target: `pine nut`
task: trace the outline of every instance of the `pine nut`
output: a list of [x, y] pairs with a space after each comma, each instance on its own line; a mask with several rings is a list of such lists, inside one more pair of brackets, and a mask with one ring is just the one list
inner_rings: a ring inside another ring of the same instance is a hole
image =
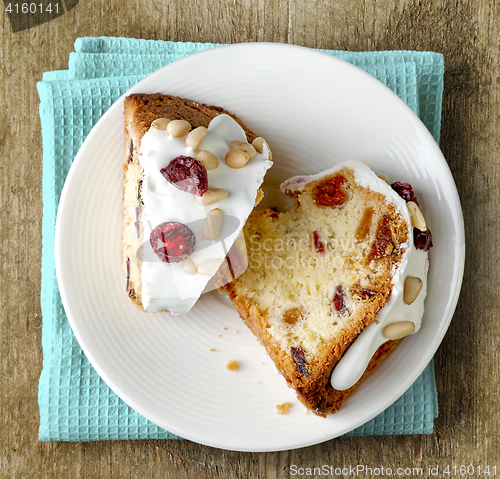
[[200, 161], [205, 167], [208, 170], [212, 170], [217, 168], [219, 164], [219, 161], [216, 155], [215, 155], [211, 152], [207, 150], [201, 150], [196, 154], [196, 159]]
[[156, 119], [151, 123], [151, 127], [158, 130], [166, 130], [168, 124], [172, 121], [166, 118], [159, 118], [157, 119]]
[[237, 140], [234, 140], [230, 142], [230, 150], [237, 151], [243, 151], [247, 153], [248, 153], [249, 159], [250, 160], [254, 158], [257, 154], [257, 152], [254, 146], [246, 142], [241, 141]]
[[415, 301], [423, 287], [423, 282], [419, 277], [408, 276], [405, 280], [404, 287], [404, 291], [403, 298], [404, 302], [408, 305], [412, 304]]
[[421, 231], [426, 231], [427, 229], [426, 223], [422, 213], [418, 206], [412, 201], [407, 202], [407, 207], [409, 211], [412, 223], [414, 227]]
[[216, 258], [212, 259], [210, 259], [203, 261], [198, 265], [197, 269], [199, 274], [205, 275], [208, 276], [213, 276], [217, 271], [221, 263], [222, 259]]
[[201, 234], [202, 238], [209, 240], [214, 240], [219, 237], [221, 231], [223, 219], [223, 214], [221, 210], [217, 208], [215, 208], [208, 213], [207, 216], [203, 222], [201, 228]]
[[247, 164], [250, 159], [248, 153], [241, 150], [232, 150], [226, 153], [225, 160], [226, 164], [232, 168], [237, 169], [241, 168]]
[[166, 129], [168, 134], [172, 135], [174, 137], [181, 137], [187, 134], [191, 129], [190, 123], [184, 120], [174, 120], [169, 123], [168, 124]]
[[383, 333], [386, 338], [390, 340], [395, 340], [403, 338], [411, 334], [415, 329], [415, 324], [410, 321], [401, 321], [390, 324], [384, 328]]
[[195, 150], [200, 146], [207, 134], [207, 128], [200, 126], [191, 131], [187, 136], [185, 142], [186, 146], [191, 147]]
[[264, 145], [265, 144], [268, 146], [265, 140], [261, 137], [258, 137], [253, 140], [252, 145], [259, 154], [262, 154]]
[[181, 266], [185, 273], [191, 275], [193, 275], [197, 273], [197, 268], [194, 262], [191, 258], [189, 258], [181, 262]]
[[197, 203], [205, 206], [210, 205], [227, 197], [228, 193], [226, 190], [219, 188], [209, 188], [201, 197], [194, 195], [193, 198]]
[[390, 184], [390, 182], [389, 177], [385, 174], [381, 174], [377, 175], [378, 177], [387, 183]]

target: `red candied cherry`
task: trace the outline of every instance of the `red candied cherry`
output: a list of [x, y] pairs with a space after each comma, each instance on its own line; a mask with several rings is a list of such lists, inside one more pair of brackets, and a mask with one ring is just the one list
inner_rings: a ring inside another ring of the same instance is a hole
[[393, 190], [401, 197], [407, 202], [412, 201], [419, 206], [419, 202], [416, 196], [413, 188], [411, 184], [407, 183], [399, 182], [395, 182], [390, 185]]
[[195, 244], [195, 234], [184, 224], [176, 222], [165, 222], [155, 227], [150, 236], [150, 242], [153, 249], [156, 254], [163, 262], [170, 263], [179, 263], [187, 259], [193, 252]]
[[167, 167], [160, 170], [160, 172], [165, 178], [168, 181], [181, 190], [201, 197], [208, 190], [208, 177], [206, 167], [198, 160], [188, 156], [180, 156], [171, 160]]

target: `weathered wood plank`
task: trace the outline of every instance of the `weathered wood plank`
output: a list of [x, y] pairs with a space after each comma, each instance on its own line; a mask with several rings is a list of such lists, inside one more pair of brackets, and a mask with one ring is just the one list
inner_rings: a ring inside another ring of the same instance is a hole
[[[5, 14], [0, 25], [2, 37], [0, 131], [0, 258], [1, 310], [0, 477], [87, 478], [209, 478], [216, 477], [277, 478], [290, 477], [291, 465], [306, 467], [365, 465], [372, 467], [420, 467], [471, 464], [496, 466], [500, 474], [500, 409], [498, 405], [500, 345], [499, 296], [499, 195], [497, 186], [500, 174], [499, 150], [500, 122], [499, 73], [500, 55], [498, 45], [500, 6], [495, 0], [437, 0], [430, 2], [415, 0], [312, 1], [307, 3], [296, 0], [184, 1], [89, 0], [80, 2], [71, 12], [42, 26], [12, 34]], [[125, 441], [82, 443], [38, 443], [37, 383], [42, 366], [40, 292], [42, 150], [36, 84], [46, 70], [65, 69], [74, 38], [88, 35], [130, 36], [143, 38], [227, 43], [253, 41], [287, 42], [310, 47], [355, 50], [411, 49], [441, 51], [445, 56], [446, 70], [443, 109], [442, 148], [458, 186], [465, 216], [468, 245], [464, 286], [454, 320], [435, 358], [440, 407], [434, 436], [344, 438], [301, 450], [267, 454], [251, 454], [222, 451], [184, 441]]]

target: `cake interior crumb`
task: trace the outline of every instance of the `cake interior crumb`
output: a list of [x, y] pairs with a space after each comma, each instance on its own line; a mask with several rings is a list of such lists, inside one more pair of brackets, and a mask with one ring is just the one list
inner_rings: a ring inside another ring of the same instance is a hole
[[[266, 331], [283, 351], [298, 347], [305, 351], [305, 361], [322, 354], [331, 342], [341, 337], [356, 335], [374, 316], [372, 312], [380, 305], [384, 304], [390, 292], [393, 269], [403, 251], [371, 260], [374, 246], [386, 241], [393, 245], [402, 245], [408, 236], [407, 226], [393, 204], [382, 194], [357, 184], [351, 170], [345, 169], [322, 182], [326, 184], [340, 177], [349, 185], [349, 196], [341, 208], [318, 207], [312, 183], [296, 198], [297, 208], [286, 212], [278, 213], [270, 209], [254, 212], [247, 221], [244, 231], [249, 257], [248, 269], [232, 283], [239, 296], [256, 305]], [[332, 303], [338, 295], [340, 303]]]
[[238, 369], [239, 368], [239, 364], [237, 361], [233, 360], [232, 360], [227, 363], [226, 368], [227, 370], [234, 371]]
[[290, 402], [283, 402], [285, 403], [276, 406], [277, 410], [278, 410], [278, 414], [283, 415], [287, 414], [292, 405]]

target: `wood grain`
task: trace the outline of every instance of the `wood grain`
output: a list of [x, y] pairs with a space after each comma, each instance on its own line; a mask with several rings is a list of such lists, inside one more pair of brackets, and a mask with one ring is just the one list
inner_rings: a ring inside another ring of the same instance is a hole
[[[142, 2], [138, 0], [83, 0], [70, 12], [44, 25], [13, 34], [6, 13], [1, 19], [0, 108], [0, 258], [1, 366], [0, 411], [0, 477], [5, 478], [216, 478], [283, 478], [292, 476], [291, 466], [307, 467], [365, 465], [372, 467], [421, 467], [472, 464], [500, 468], [500, 420], [499, 395], [500, 330], [499, 229], [499, 144], [500, 132], [499, 63], [500, 4], [495, 0], [371, 0], [349, 1], [244, 0], [240, 1], [180, 0]], [[42, 191], [42, 152], [36, 83], [44, 71], [65, 69], [75, 38], [98, 35], [226, 43], [256, 41], [288, 42], [309, 47], [366, 51], [390, 49], [430, 50], [444, 53], [446, 67], [441, 146], [454, 176], [462, 201], [468, 243], [464, 284], [454, 320], [435, 358], [440, 410], [433, 435], [343, 438], [303, 449], [276, 453], [240, 453], [217, 450], [185, 441], [124, 441], [81, 443], [39, 443], [37, 385], [42, 366], [40, 294]]]

